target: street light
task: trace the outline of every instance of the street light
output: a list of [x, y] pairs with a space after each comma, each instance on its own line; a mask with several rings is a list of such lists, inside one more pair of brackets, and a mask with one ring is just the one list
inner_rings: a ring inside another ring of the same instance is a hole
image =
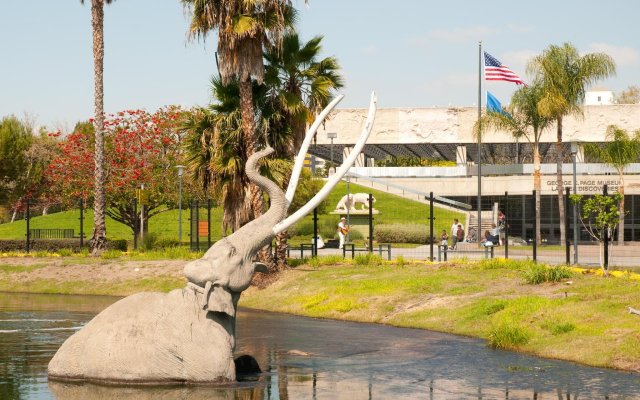
[[[573, 166], [573, 195], [577, 194], [577, 170], [576, 165], [577, 159], [578, 147], [579, 147], [577, 142], [571, 142], [571, 148], [570, 150], [572, 158]], [[574, 264], [578, 264], [578, 233], [577, 211], [577, 207], [574, 203], [573, 208], [573, 221], [574, 257]]]
[[182, 241], [182, 178], [184, 174], [184, 170], [185, 166], [181, 165], [176, 166], [176, 167], [178, 171], [179, 185], [179, 193], [178, 206], [179, 210], [178, 223], [178, 228], [179, 242], [181, 245]]
[[327, 136], [331, 141], [330, 152], [330, 158], [331, 166], [329, 170], [327, 172], [330, 177], [335, 171], [333, 159], [333, 142], [336, 137], [337, 139], [337, 133], [333, 132], [329, 132], [328, 131]]

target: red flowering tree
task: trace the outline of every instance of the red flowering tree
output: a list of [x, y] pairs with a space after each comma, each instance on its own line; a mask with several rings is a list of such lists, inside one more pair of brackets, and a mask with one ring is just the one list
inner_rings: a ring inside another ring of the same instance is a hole
[[[160, 213], [169, 209], [176, 203], [177, 191], [177, 171], [175, 167], [179, 164], [181, 135], [177, 127], [183, 111], [179, 108], [174, 106], [161, 109], [152, 114], [142, 110], [127, 110], [105, 117], [105, 154], [107, 215], [129, 226], [136, 235], [139, 231], [139, 210], [135, 213], [133, 203], [136, 191], [142, 184], [149, 193], [149, 203], [145, 206], [144, 215], [145, 221]], [[49, 169], [50, 178], [67, 204], [75, 203], [79, 197], [87, 201], [92, 201], [93, 180], [93, 137], [91, 124], [78, 124], [75, 130], [60, 142], [61, 156], [53, 161]]]

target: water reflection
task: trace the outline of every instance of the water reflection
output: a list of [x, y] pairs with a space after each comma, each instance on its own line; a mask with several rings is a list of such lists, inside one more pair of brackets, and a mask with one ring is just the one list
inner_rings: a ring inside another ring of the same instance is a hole
[[0, 398], [69, 399], [265, 399], [375, 399], [400, 398], [461, 399], [515, 399], [640, 398], [640, 375], [580, 366], [569, 363], [541, 359], [487, 348], [482, 341], [419, 330], [394, 328], [385, 326], [320, 320], [244, 310], [240, 312], [238, 320], [238, 354], [252, 354], [265, 372], [228, 387], [150, 387], [146, 388], [112, 387], [46, 382], [46, 365], [64, 339], [115, 299], [84, 296], [57, 296], [9, 295], [0, 293]]

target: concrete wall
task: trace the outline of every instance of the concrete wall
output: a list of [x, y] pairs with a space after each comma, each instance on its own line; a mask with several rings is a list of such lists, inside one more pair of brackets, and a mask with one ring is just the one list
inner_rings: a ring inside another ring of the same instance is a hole
[[[477, 108], [469, 107], [465, 108], [408, 108], [378, 109], [369, 144], [426, 143], [476, 143], [472, 130], [477, 118]], [[563, 124], [563, 141], [604, 142], [607, 125], [615, 124], [629, 131], [640, 129], [640, 105], [584, 106], [584, 117], [567, 117]], [[331, 144], [326, 133], [337, 132], [336, 144], [353, 144], [360, 133], [366, 117], [367, 109], [339, 109], [333, 113], [323, 127], [317, 131], [317, 144]], [[510, 134], [501, 132], [488, 132], [482, 142], [489, 143], [512, 143], [513, 139]], [[542, 142], [556, 142], [556, 128], [554, 126], [543, 134]]]

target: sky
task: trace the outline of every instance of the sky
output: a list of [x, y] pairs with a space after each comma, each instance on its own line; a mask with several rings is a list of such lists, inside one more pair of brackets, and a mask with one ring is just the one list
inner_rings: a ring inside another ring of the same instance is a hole
[[[527, 3], [515, 1], [342, 0], [292, 0], [299, 12], [298, 30], [304, 40], [323, 34], [323, 56], [337, 56], [346, 84], [341, 108], [367, 108], [371, 90], [377, 91], [379, 108], [473, 106], [478, 102], [478, 44], [527, 81], [525, 70], [527, 61], [550, 45], [570, 42], [582, 52], [606, 52], [617, 62], [617, 76], [597, 84], [617, 92], [640, 82], [640, 26], [637, 22], [640, 6], [639, 1], [545, 0]], [[77, 121], [89, 119], [93, 113], [93, 69], [90, 0], [83, 7], [78, 0], [1, 0], [0, 17], [0, 118], [13, 114], [23, 119], [25, 115], [51, 130], [69, 131]], [[203, 42], [188, 42], [186, 36], [188, 19], [179, 0], [118, 0], [105, 7], [105, 112], [111, 113], [126, 109], [143, 108], [152, 111], [164, 105], [177, 104], [187, 107], [211, 102], [209, 80], [216, 72], [214, 57], [216, 46], [215, 34]], [[483, 82], [483, 90], [489, 90], [505, 104], [517, 86], [506, 82]]]

